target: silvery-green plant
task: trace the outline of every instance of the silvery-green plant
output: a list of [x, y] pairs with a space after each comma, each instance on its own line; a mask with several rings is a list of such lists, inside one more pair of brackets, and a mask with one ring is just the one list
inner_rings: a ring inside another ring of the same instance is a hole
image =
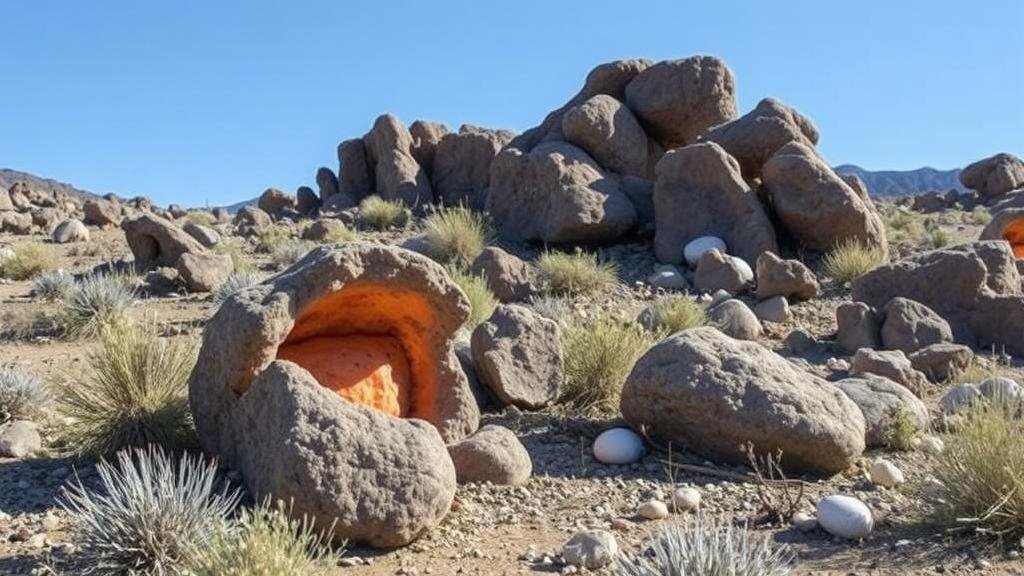
[[136, 291], [125, 278], [115, 275], [89, 275], [76, 284], [63, 300], [64, 307], [63, 316], [65, 328], [72, 337], [91, 337], [97, 335], [104, 326], [112, 322], [118, 322], [126, 318], [127, 311], [136, 302]]
[[213, 292], [212, 300], [215, 306], [219, 306], [232, 295], [242, 290], [257, 285], [262, 281], [259, 275], [249, 272], [243, 272], [241, 273], [234, 273], [229, 276], [226, 281]]
[[227, 525], [227, 519], [239, 502], [240, 492], [216, 489], [216, 464], [186, 454], [176, 463], [158, 448], [118, 452], [114, 465], [102, 460], [96, 469], [103, 491], [94, 491], [79, 482], [66, 486], [59, 504], [70, 514], [72, 532], [81, 546], [83, 561], [88, 564], [87, 573], [105, 575], [131, 574], [160, 576], [181, 574], [191, 561], [191, 555], [211, 542]]
[[38, 378], [31, 374], [11, 367], [0, 367], [0, 423], [10, 419], [28, 418], [39, 411], [40, 407], [49, 399], [45, 386]]
[[33, 279], [31, 291], [32, 295], [49, 301], [59, 300], [67, 296], [75, 287], [75, 280], [73, 275], [60, 269], [41, 273]]
[[288, 266], [295, 263], [308, 253], [313, 248], [313, 244], [308, 241], [297, 239], [286, 239], [274, 245], [270, 255], [273, 262], [281, 266]]
[[745, 528], [708, 520], [698, 516], [695, 523], [689, 527], [673, 526], [659, 532], [650, 546], [653, 555], [637, 558], [617, 557], [616, 572], [622, 576], [782, 576], [790, 574], [794, 556], [787, 547], [774, 545], [766, 536], [758, 536]]

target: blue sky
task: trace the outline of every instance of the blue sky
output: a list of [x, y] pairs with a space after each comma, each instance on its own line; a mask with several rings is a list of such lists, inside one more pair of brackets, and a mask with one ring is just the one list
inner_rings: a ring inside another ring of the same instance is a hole
[[5, 77], [0, 92], [0, 165], [66, 181], [94, 191], [149, 195], [160, 204], [221, 205], [253, 197], [270, 185], [290, 190], [312, 182], [317, 166], [336, 167], [335, 147], [341, 139], [365, 133], [376, 115], [389, 110], [407, 122], [418, 118], [524, 130], [577, 91], [587, 71], [597, 63], [623, 57], [662, 59], [709, 53], [724, 58], [736, 74], [741, 113], [751, 109], [761, 97], [776, 96], [813, 118], [822, 135], [821, 150], [833, 164], [852, 162], [871, 169], [950, 168], [1002, 150], [1024, 155], [1024, 3], [1017, 0], [940, 1], [646, 2], [519, 1], [515, 2], [343, 2], [339, 1], [229, 2], [112, 0], [96, 2], [34, 0], [4, 3], [0, 69]]

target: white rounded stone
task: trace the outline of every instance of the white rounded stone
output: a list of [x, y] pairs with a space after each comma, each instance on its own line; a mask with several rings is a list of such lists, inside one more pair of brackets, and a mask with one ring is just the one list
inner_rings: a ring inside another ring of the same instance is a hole
[[869, 470], [869, 475], [873, 484], [889, 488], [902, 484], [905, 480], [903, 473], [895, 464], [888, 460], [884, 459], [878, 459], [872, 465]]
[[832, 495], [822, 499], [817, 506], [817, 516], [819, 525], [830, 534], [847, 539], [858, 539], [866, 537], [872, 531], [874, 522], [871, 510], [862, 502], [856, 498], [844, 495]]
[[562, 554], [564, 560], [568, 565], [583, 567], [589, 569], [595, 569], [600, 568], [610, 563], [618, 553], [617, 541], [612, 533], [604, 530], [586, 530], [577, 533], [563, 545]]
[[738, 257], [729, 255], [729, 257], [733, 263], [745, 285], [754, 282], [754, 272], [748, 263], [744, 260]]
[[667, 518], [670, 515], [668, 509], [665, 503], [655, 499], [653, 499], [646, 502], [639, 507], [638, 512], [640, 516], [649, 520], [655, 520]]
[[792, 516], [791, 521], [794, 526], [799, 530], [803, 532], [809, 532], [815, 529], [818, 524], [817, 519], [811, 514], [804, 512], [797, 512]]
[[637, 461], [644, 455], [644, 445], [641, 437], [630, 429], [621, 427], [608, 430], [600, 434], [596, 439], [593, 446], [594, 457], [599, 461], [606, 464], [629, 464]]
[[725, 254], [727, 250], [727, 246], [723, 240], [717, 237], [711, 236], [703, 236], [695, 239], [686, 244], [684, 248], [684, 257], [687, 263], [691, 268], [695, 267], [703, 254], [709, 250], [716, 249]]
[[676, 511], [681, 513], [697, 511], [700, 506], [701, 500], [701, 492], [695, 488], [686, 487], [682, 487], [675, 490], [672, 497], [672, 501]]
[[919, 446], [920, 450], [930, 455], [940, 455], [944, 450], [944, 443], [940, 438], [930, 435], [926, 435], [920, 439], [920, 443]]
[[966, 383], [955, 386], [948, 391], [940, 401], [940, 405], [943, 411], [949, 414], [954, 414], [963, 409], [970, 406], [982, 397], [982, 393], [975, 384]]

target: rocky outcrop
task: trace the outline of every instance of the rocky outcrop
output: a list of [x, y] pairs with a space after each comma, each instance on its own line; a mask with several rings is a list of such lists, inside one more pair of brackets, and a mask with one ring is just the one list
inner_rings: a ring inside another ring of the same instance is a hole
[[276, 216], [284, 210], [296, 210], [296, 198], [285, 192], [275, 188], [267, 188], [259, 198], [256, 205], [259, 209], [272, 216]]
[[487, 482], [498, 485], [518, 485], [527, 481], [532, 473], [532, 462], [529, 454], [514, 433], [505, 427], [494, 425], [487, 425], [465, 439], [448, 447], [449, 454], [454, 464], [459, 483], [474, 482], [480, 483]]
[[441, 138], [431, 159], [432, 165], [431, 180], [436, 198], [445, 205], [468, 207], [479, 211], [484, 208], [490, 180], [490, 173], [492, 161], [497, 154], [514, 136], [513, 132], [502, 130], [493, 130], [464, 124], [457, 133], [450, 133]]
[[622, 102], [605, 94], [599, 94], [568, 110], [562, 119], [562, 131], [566, 140], [586, 151], [604, 168], [616, 173], [644, 178], [652, 176], [654, 166], [648, 166], [648, 138], [636, 118]]
[[952, 332], [948, 323], [927, 306], [906, 298], [898, 297], [887, 303], [884, 309], [884, 321], [881, 328], [881, 336], [883, 345], [886, 349], [897, 350], [910, 354], [926, 346], [941, 343], [952, 342]]
[[[375, 193], [386, 200], [399, 200], [411, 207], [433, 202], [434, 196], [428, 176], [412, 155], [413, 139], [407, 128], [394, 115], [387, 114], [377, 117], [371, 130], [363, 138], [367, 163], [372, 169]], [[348, 191], [343, 187], [342, 191]]]
[[353, 205], [363, 198], [374, 193], [373, 172], [368, 161], [366, 148], [361, 138], [342, 141], [337, 148], [337, 154], [339, 162], [338, 183], [338, 193], [344, 195], [352, 200]]
[[775, 296], [783, 296], [790, 300], [797, 301], [809, 300], [817, 296], [820, 288], [816, 277], [810, 269], [798, 260], [784, 260], [771, 252], [764, 252], [758, 257], [756, 266], [757, 295], [761, 300]]
[[929, 425], [929, 415], [927, 406], [908, 389], [889, 379], [872, 374], [863, 374], [857, 377], [853, 377], [838, 381], [834, 384], [856, 403], [864, 416], [866, 424], [866, 442], [868, 447], [883, 447], [888, 445], [891, 438], [893, 421], [901, 412], [915, 424], [919, 431], [927, 430]]
[[167, 219], [147, 213], [123, 221], [121, 226], [125, 233], [125, 237], [134, 257], [137, 270], [145, 270], [159, 266], [175, 266], [183, 253], [202, 253], [206, 251], [205, 247], [181, 228]]
[[86, 201], [83, 207], [84, 219], [84, 223], [94, 225], [102, 228], [119, 224], [121, 219], [121, 207], [115, 202], [97, 198]]
[[965, 167], [960, 173], [960, 181], [965, 187], [975, 190], [984, 198], [991, 199], [1001, 196], [1006, 193], [1024, 187], [1024, 160], [1007, 153], [1000, 153], [993, 156], [980, 160]]
[[448, 127], [441, 123], [421, 120], [416, 120], [408, 128], [413, 140], [411, 152], [418, 164], [429, 174], [433, 174], [434, 160], [437, 148], [443, 137], [449, 133]]

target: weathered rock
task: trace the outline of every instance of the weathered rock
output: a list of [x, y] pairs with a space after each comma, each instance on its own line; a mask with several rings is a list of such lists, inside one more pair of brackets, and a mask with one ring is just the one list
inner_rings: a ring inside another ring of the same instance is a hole
[[981, 392], [975, 384], [967, 383], [957, 385], [949, 389], [939, 402], [941, 409], [948, 414], [955, 414], [960, 411], [973, 405], [980, 400], [983, 396]]
[[788, 302], [785, 296], [772, 296], [760, 302], [754, 306], [753, 311], [759, 320], [768, 322], [783, 323], [791, 319], [791, 313]]
[[652, 286], [668, 290], [689, 290], [689, 283], [686, 278], [676, 266], [672, 265], [659, 265], [651, 275], [646, 278], [646, 282]]
[[40, 450], [42, 446], [41, 438], [35, 423], [22, 420], [15, 420], [0, 426], [0, 457], [11, 458], [24, 458]]
[[117, 225], [120, 221], [121, 217], [121, 208], [117, 203], [102, 199], [89, 199], [83, 204], [84, 223], [102, 227]]
[[870, 509], [861, 501], [851, 496], [839, 495], [831, 495], [821, 500], [817, 506], [817, 512], [818, 522], [824, 530], [835, 536], [848, 539], [861, 539], [870, 534], [874, 525], [874, 520]]
[[740, 446], [750, 441], [761, 454], [782, 449], [784, 466], [795, 469], [834, 473], [848, 468], [864, 449], [865, 423], [859, 408], [839, 390], [814, 375], [800, 370], [783, 358], [755, 343], [734, 340], [714, 329], [704, 327], [679, 332], [658, 343], [639, 359], [625, 383], [621, 405], [623, 415], [634, 428], [642, 427], [655, 437], [716, 461], [745, 462], [746, 456]]
[[431, 180], [435, 196], [443, 204], [453, 206], [464, 206], [476, 210], [482, 210], [485, 205], [490, 179], [491, 164], [497, 154], [514, 136], [514, 132], [503, 130], [495, 130], [468, 125], [462, 125], [459, 132], [445, 135], [437, 146], [433, 161]]
[[973, 163], [964, 168], [959, 175], [960, 182], [967, 188], [975, 190], [982, 196], [988, 198], [994, 198], [1016, 189], [1024, 187], [1024, 161], [1011, 154], [1005, 153], [1000, 153]]
[[51, 237], [54, 242], [61, 244], [75, 242], [88, 242], [90, 238], [90, 234], [88, 228], [80, 221], [76, 219], [69, 219], [61, 222], [53, 231]]
[[637, 235], [644, 238], [652, 238], [655, 232], [654, 195], [655, 181], [632, 176], [623, 176], [618, 178], [620, 188], [633, 205], [637, 215], [636, 230]]
[[468, 437], [448, 447], [448, 451], [454, 464], [459, 483], [474, 482], [488, 482], [499, 485], [517, 485], [526, 482], [532, 473], [532, 462], [529, 454], [514, 433], [505, 427], [494, 425], [487, 425]]
[[927, 387], [928, 382], [924, 374], [915, 370], [909, 360], [902, 351], [897, 350], [887, 351], [881, 351], [862, 348], [855, 353], [851, 362], [850, 374], [854, 375], [865, 374], [875, 374], [889, 379], [908, 388], [917, 394], [921, 394]]
[[30, 213], [32, 223], [36, 226], [44, 230], [51, 230], [57, 222], [61, 220], [61, 214], [56, 209], [46, 207], [44, 208], [35, 208]]
[[974, 353], [970, 347], [958, 344], [948, 343], [938, 343], [924, 347], [909, 355], [912, 366], [934, 382], [945, 382], [954, 379], [966, 371], [974, 359]]
[[30, 214], [22, 212], [7, 211], [0, 213], [0, 231], [10, 233], [16, 235], [27, 235], [32, 232], [33, 224], [32, 218]]
[[592, 570], [597, 569], [610, 564], [618, 553], [618, 547], [617, 542], [613, 534], [604, 530], [586, 530], [577, 533], [563, 545], [562, 554], [564, 561], [571, 566], [577, 566]]
[[835, 385], [857, 404], [863, 414], [866, 425], [866, 443], [868, 447], [883, 447], [889, 444], [893, 419], [901, 412], [910, 417], [920, 430], [927, 430], [929, 422], [929, 413], [926, 405], [909, 390], [903, 386], [887, 378], [873, 374], [866, 373], [859, 376], [840, 380]]
[[319, 197], [321, 205], [334, 195], [338, 193], [338, 179], [334, 172], [329, 167], [319, 167], [316, 173], [315, 180], [317, 185]]
[[[434, 197], [428, 175], [416, 161], [412, 155], [413, 137], [399, 119], [392, 115], [387, 114], [377, 117], [371, 130], [363, 138], [368, 165], [372, 167], [374, 191], [385, 200], [399, 200], [411, 207], [433, 202]], [[339, 186], [342, 192], [348, 191], [346, 186]]]
[[562, 131], [567, 141], [586, 151], [605, 169], [620, 174], [644, 178], [652, 176], [652, 166], [648, 166], [648, 137], [630, 110], [621, 101], [605, 94], [599, 94], [568, 110], [562, 118]]
[[945, 195], [937, 191], [929, 191], [929, 192], [915, 196], [911, 205], [911, 209], [915, 211], [928, 214], [941, 211], [947, 209], [948, 207]]
[[701, 136], [701, 140], [717, 143], [739, 162], [744, 178], [751, 179], [760, 177], [763, 166], [779, 149], [791, 142], [798, 142], [812, 147], [817, 144], [819, 136], [818, 132], [811, 121], [794, 109], [773, 98], [766, 98], [761, 100], [753, 110], [741, 117], [706, 130]]
[[690, 512], [695, 512], [700, 508], [701, 498], [701, 494], [699, 490], [695, 488], [686, 487], [682, 487], [677, 489], [673, 492], [672, 501], [673, 506], [677, 512], [683, 513]]
[[449, 133], [448, 127], [441, 123], [421, 120], [416, 120], [408, 127], [413, 140], [411, 152], [415, 160], [429, 175], [433, 175], [434, 160], [437, 147], [443, 137]]
[[225, 224], [231, 222], [232, 218], [228, 210], [222, 207], [217, 207], [210, 212], [215, 219], [216, 223], [221, 224]]
[[322, 204], [322, 202], [316, 193], [309, 186], [301, 186], [297, 189], [296, 196], [296, 204], [295, 208], [298, 213], [304, 215], [310, 214], [317, 210]]
[[486, 207], [502, 236], [514, 240], [540, 240], [551, 243], [582, 243], [614, 240], [632, 228], [636, 222], [635, 210], [615, 179], [607, 177], [594, 160], [579, 148], [563, 142], [548, 142], [538, 146], [528, 153], [509, 147], [497, 155], [491, 165], [490, 191], [487, 196]]
[[869, 476], [873, 484], [888, 488], [894, 487], [904, 483], [905, 479], [903, 472], [894, 464], [890, 461], [883, 458], [875, 461], [869, 469]]
[[948, 323], [927, 306], [906, 298], [896, 297], [886, 304], [884, 311], [884, 321], [881, 328], [881, 336], [883, 345], [886, 349], [897, 350], [910, 354], [926, 346], [952, 341], [952, 332]]
[[302, 239], [318, 242], [323, 242], [333, 238], [339, 237], [345, 233], [346, 229], [345, 225], [341, 221], [330, 218], [320, 218], [312, 222], [302, 231], [301, 235]]
[[206, 251], [202, 244], [179, 227], [168, 220], [151, 213], [146, 213], [123, 221], [121, 226], [125, 233], [126, 240], [134, 256], [136, 268], [141, 271], [156, 266], [176, 266], [181, 255], [187, 253], [202, 253]]
[[471, 349], [478, 375], [500, 402], [531, 410], [543, 408], [558, 399], [564, 378], [560, 331], [557, 323], [539, 315], [528, 308], [512, 304], [498, 306], [488, 320], [477, 326], [471, 337]]
[[500, 301], [505, 303], [526, 300], [533, 292], [532, 277], [529, 264], [517, 257], [495, 246], [489, 246], [482, 251], [473, 262], [470, 269], [471, 273], [484, 278], [490, 290]]
[[842, 351], [851, 354], [862, 348], [876, 349], [882, 347], [881, 334], [881, 329], [883, 318], [880, 313], [862, 302], [851, 302], [841, 304], [836, 310], [838, 328], [836, 343]]
[[211, 292], [225, 282], [234, 270], [233, 262], [230, 256], [208, 252], [184, 252], [178, 259], [175, 266], [182, 281], [190, 292]]
[[254, 206], [244, 206], [236, 212], [233, 222], [238, 234], [245, 236], [255, 235], [265, 228], [271, 225], [272, 221], [269, 214]]
[[1004, 240], [1010, 243], [1014, 255], [1019, 259], [1024, 257], [1024, 207], [1018, 208], [1007, 208], [993, 213], [993, 217], [980, 234], [979, 240]]
[[374, 181], [374, 173], [369, 161], [366, 148], [363, 139], [357, 138], [341, 142], [338, 147], [337, 154], [339, 160], [338, 185], [338, 192], [347, 196], [357, 203], [363, 198], [374, 193], [375, 188]]
[[775, 296], [782, 296], [795, 301], [809, 300], [817, 296], [819, 292], [819, 284], [814, 273], [798, 260], [783, 260], [771, 252], [764, 252], [758, 257], [756, 266], [757, 292], [757, 297], [763, 299]]
[[0, 211], [12, 211], [16, 209], [11, 199], [11, 196], [8, 190], [0, 185]]
[[710, 250], [703, 255], [698, 263], [694, 276], [694, 288], [700, 292], [713, 293], [720, 289], [734, 295], [745, 291], [753, 284], [754, 275], [749, 266], [742, 260], [737, 257], [727, 255], [715, 250]]
[[707, 128], [721, 124], [736, 117], [735, 82], [732, 72], [721, 59], [708, 56], [696, 56], [688, 58], [660, 62], [643, 70], [625, 88], [625, 102], [642, 123], [648, 133], [666, 149], [676, 148], [690, 144]]
[[741, 176], [738, 163], [715, 143], [702, 143], [667, 152], [657, 166], [654, 201], [656, 223], [655, 252], [660, 261], [676, 264], [682, 261], [686, 244], [702, 236], [715, 236], [723, 240], [729, 248], [730, 253], [753, 265], [760, 254], [766, 251], [778, 252], [774, 229], [758, 198]]
[[207, 226], [191, 222], [187, 222], [181, 227], [185, 232], [200, 242], [205, 248], [211, 248], [217, 245], [221, 240], [220, 234], [215, 230]]
[[272, 216], [276, 216], [280, 212], [284, 210], [292, 210], [296, 209], [296, 199], [286, 192], [275, 188], [267, 188], [259, 198], [256, 205], [259, 209]]
[[657, 520], [667, 518], [669, 515], [669, 511], [667, 505], [663, 502], [656, 499], [645, 501], [638, 509], [637, 514], [642, 517], [649, 520]]
[[727, 246], [723, 240], [717, 237], [711, 236], [702, 236], [689, 241], [684, 247], [683, 252], [684, 258], [688, 266], [695, 268], [704, 254], [712, 250], [718, 250], [724, 254], [728, 254]]
[[762, 177], [763, 184], [770, 197], [774, 211], [783, 227], [795, 240], [808, 249], [823, 252], [843, 243], [853, 241], [869, 247], [887, 248], [884, 226], [869, 199], [864, 199], [833, 171], [817, 154], [814, 149], [803, 144], [793, 142], [782, 147], [764, 166]]
[[707, 313], [709, 323], [728, 336], [741, 340], [755, 340], [762, 335], [762, 326], [756, 314], [742, 301], [734, 299], [729, 299], [710, 308]]

